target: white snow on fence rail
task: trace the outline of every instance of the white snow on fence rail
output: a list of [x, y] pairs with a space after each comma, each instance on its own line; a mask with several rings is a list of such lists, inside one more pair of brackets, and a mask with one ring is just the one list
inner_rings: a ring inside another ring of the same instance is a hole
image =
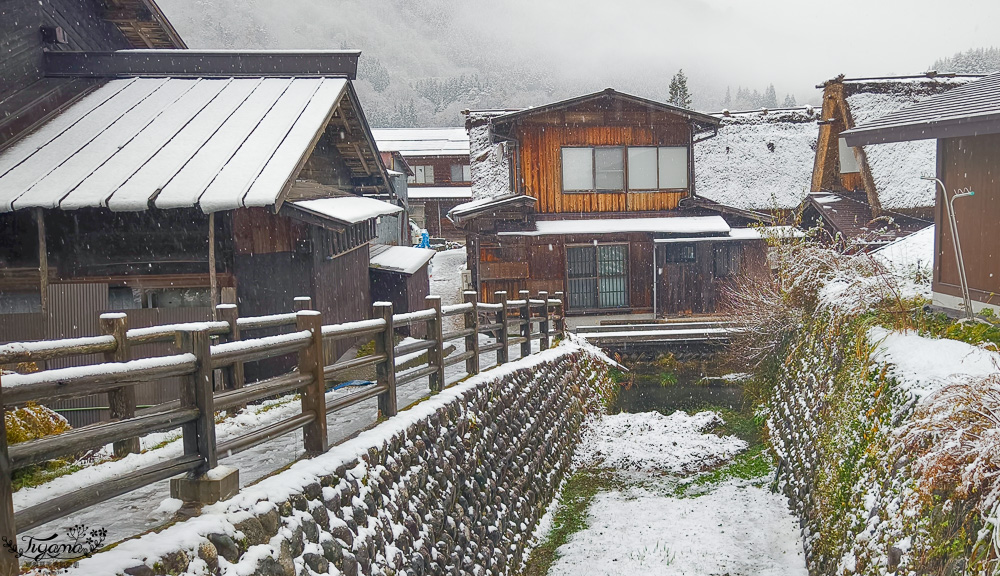
[[114, 346], [115, 340], [112, 335], [103, 336], [85, 337], [65, 339], [29, 342], [17, 342], [0, 345], [0, 358], [16, 355], [35, 354], [68, 348], [98, 346]]
[[162, 325], [140, 328], [129, 329], [126, 333], [127, 339], [143, 339], [166, 335], [181, 331], [228, 331], [229, 327], [228, 322], [196, 322]]
[[381, 318], [364, 320], [334, 325], [322, 326], [322, 334], [324, 338], [333, 338], [346, 335], [356, 331], [373, 330], [381, 329], [385, 327], [385, 320]]
[[58, 382], [84, 379], [92, 377], [112, 375], [120, 375], [124, 381], [128, 381], [128, 375], [152, 369], [189, 366], [193, 370], [196, 358], [193, 354], [186, 353], [176, 355], [141, 359], [120, 363], [106, 363], [93, 365], [72, 367], [41, 371], [29, 374], [12, 374], [4, 376], [2, 381], [4, 389], [35, 384]]

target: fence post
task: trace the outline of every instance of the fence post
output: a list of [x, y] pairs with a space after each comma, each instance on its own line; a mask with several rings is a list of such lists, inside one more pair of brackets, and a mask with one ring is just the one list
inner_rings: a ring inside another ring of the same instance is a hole
[[549, 331], [550, 319], [548, 299], [548, 291], [539, 291], [539, 298], [544, 303], [542, 309], [542, 320], [540, 324], [540, 336], [539, 340], [540, 346], [540, 350], [545, 350], [549, 348]]
[[443, 321], [441, 300], [441, 296], [426, 296], [425, 301], [426, 305], [435, 311], [435, 317], [427, 322], [428, 338], [435, 342], [434, 347], [428, 351], [428, 361], [429, 365], [436, 367], [436, 371], [430, 374], [429, 380], [431, 393], [441, 392], [445, 384], [444, 361]]
[[375, 336], [375, 355], [385, 354], [386, 359], [376, 364], [377, 386], [386, 386], [387, 390], [378, 396], [378, 409], [381, 415], [387, 417], [395, 416], [397, 412], [397, 405], [395, 375], [393, 305], [389, 302], [378, 302], [373, 306], [373, 318], [382, 318], [385, 322], [385, 327], [383, 331]]
[[182, 408], [196, 407], [199, 412], [197, 420], [182, 425], [184, 454], [198, 454], [202, 459], [202, 464], [186, 477], [172, 478], [170, 482], [170, 496], [187, 502], [212, 503], [229, 498], [239, 490], [238, 470], [221, 469], [210, 477], [205, 474], [218, 466], [215, 426], [214, 392], [212, 378], [210, 337], [207, 329], [193, 330], [187, 329], [179, 332], [181, 348], [184, 352], [192, 353], [196, 357], [195, 372], [182, 383], [180, 402]]
[[565, 321], [564, 317], [565, 313], [565, 295], [563, 291], [558, 291], [553, 295], [560, 301], [556, 306], [556, 311], [555, 330], [559, 338], [565, 338]]
[[466, 370], [467, 374], [472, 375], [479, 373], [479, 359], [480, 355], [479, 346], [479, 327], [477, 303], [477, 292], [473, 291], [463, 291], [464, 302], [472, 304], [472, 311], [465, 313], [465, 328], [473, 331], [471, 335], [465, 337], [465, 348], [466, 352], [473, 352], [472, 356], [466, 360]]
[[7, 549], [8, 543], [16, 547], [17, 543], [12, 496], [12, 471], [8, 453], [7, 436], [3, 413], [2, 391], [0, 391], [0, 538], [0, 576], [16, 576], [20, 573], [18, 557]]
[[299, 297], [295, 297], [293, 301], [293, 311], [297, 312], [304, 310], [312, 310], [312, 301], [311, 297], [305, 296], [301, 296]]
[[[228, 342], [239, 341], [241, 337], [238, 322], [238, 307], [234, 304], [221, 304], [217, 306], [217, 319], [229, 323], [229, 335], [221, 337], [223, 341]], [[224, 369], [227, 389], [238, 389], [244, 387], [245, 383], [244, 366], [242, 362], [236, 361], [230, 366]]]
[[315, 414], [315, 420], [304, 427], [303, 432], [304, 448], [307, 453], [318, 454], [325, 452], [328, 447], [327, 420], [326, 416], [324, 362], [322, 327], [322, 313], [311, 310], [301, 310], [296, 313], [298, 331], [309, 330], [313, 333], [310, 345], [298, 353], [298, 369], [301, 375], [310, 374], [314, 381], [302, 389], [301, 404], [303, 413], [311, 412]]
[[497, 351], [497, 365], [503, 364], [509, 362], [509, 336], [507, 324], [508, 317], [507, 310], [507, 295], [506, 291], [496, 291], [495, 298], [501, 307], [497, 313], [497, 322], [500, 326], [499, 330], [498, 339], [500, 347]]
[[[107, 313], [100, 316], [100, 323], [103, 334], [114, 336], [116, 344], [115, 350], [104, 354], [104, 362], [125, 363], [131, 359], [131, 355], [127, 335], [128, 322], [126, 313]], [[136, 391], [134, 386], [125, 386], [108, 391], [110, 414], [111, 419], [121, 420], [135, 417], [136, 405]], [[138, 437], [132, 437], [112, 443], [114, 455], [119, 457], [140, 452], [140, 442]]]
[[523, 358], [531, 354], [531, 333], [532, 329], [531, 320], [531, 315], [530, 292], [527, 290], [520, 290], [519, 295], [524, 302], [520, 310], [520, 315], [522, 322], [520, 335], [525, 340], [521, 343], [520, 352], [520, 357]]

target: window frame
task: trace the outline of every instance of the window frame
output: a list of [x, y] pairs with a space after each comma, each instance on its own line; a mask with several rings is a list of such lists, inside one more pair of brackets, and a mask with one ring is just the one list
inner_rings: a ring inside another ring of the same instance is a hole
[[[566, 303], [567, 310], [578, 312], [604, 312], [631, 309], [631, 244], [627, 242], [577, 242], [565, 244], [564, 260]], [[584, 278], [594, 280], [594, 297], [597, 307], [577, 308], [570, 305], [571, 292], [569, 288], [570, 277], [569, 262], [569, 252], [570, 248], [593, 248], [595, 272], [595, 276]], [[610, 307], [600, 307], [601, 298], [600, 283], [601, 279], [599, 250], [600, 246], [624, 246], [623, 272], [621, 276], [624, 280], [624, 297], [622, 306]]]
[[[560, 164], [559, 168], [560, 180], [560, 191], [565, 194], [609, 194], [634, 193], [638, 194], [663, 192], [670, 193], [686, 192], [691, 190], [691, 164], [690, 147], [686, 145], [678, 146], [644, 145], [631, 146], [627, 145], [605, 145], [599, 146], [571, 145], [569, 146], [560, 146]], [[657, 188], [631, 188], [629, 174], [630, 167], [629, 152], [632, 148], [656, 150], [656, 180]], [[592, 187], [587, 189], [566, 189], [564, 152], [566, 149], [587, 150], [591, 151], [591, 172], [590, 181]], [[623, 185], [621, 189], [598, 188], [597, 183], [597, 149], [621, 149], [623, 168], [622, 173]], [[661, 187], [661, 153], [662, 149], [685, 149], [685, 159], [686, 169], [683, 175], [687, 186], [681, 187]]]
[[[676, 264], [689, 264], [697, 262], [697, 248], [695, 243], [688, 242], [684, 243], [671, 243], [667, 245], [665, 258], [667, 263]], [[690, 249], [691, 253], [690, 259], [686, 256], [676, 256], [682, 250]]]

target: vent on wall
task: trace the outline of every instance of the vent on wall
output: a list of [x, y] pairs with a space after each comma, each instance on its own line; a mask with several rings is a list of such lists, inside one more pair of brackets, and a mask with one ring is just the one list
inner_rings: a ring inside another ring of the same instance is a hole
[[68, 38], [63, 28], [56, 26], [41, 26], [40, 31], [43, 42], [47, 44], [68, 44]]

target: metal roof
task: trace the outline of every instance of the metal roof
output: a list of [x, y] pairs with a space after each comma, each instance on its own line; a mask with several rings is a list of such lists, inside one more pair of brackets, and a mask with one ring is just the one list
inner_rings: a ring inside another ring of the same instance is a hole
[[349, 85], [346, 78], [127, 78], [108, 82], [0, 154], [0, 212], [36, 207], [70, 209], [100, 206], [125, 212], [161, 208], [198, 207], [206, 213], [250, 206], [274, 206], [306, 157], [319, 133], [324, 129]]
[[424, 156], [469, 156], [469, 137], [464, 127], [448, 127], [446, 128], [391, 128], [373, 129], [372, 132], [380, 151], [396, 151], [405, 157]]
[[425, 266], [432, 259], [436, 252], [430, 249], [401, 246], [393, 246], [374, 244], [369, 247], [370, 261], [369, 268], [407, 275], [412, 275]]
[[358, 196], [349, 195], [336, 197], [290, 202], [294, 207], [320, 217], [344, 224], [351, 225], [382, 216], [396, 214], [404, 211], [401, 207], [373, 198]]
[[849, 146], [928, 139], [970, 136], [980, 134], [1000, 133], [1000, 72], [955, 88], [874, 120], [842, 133]]

